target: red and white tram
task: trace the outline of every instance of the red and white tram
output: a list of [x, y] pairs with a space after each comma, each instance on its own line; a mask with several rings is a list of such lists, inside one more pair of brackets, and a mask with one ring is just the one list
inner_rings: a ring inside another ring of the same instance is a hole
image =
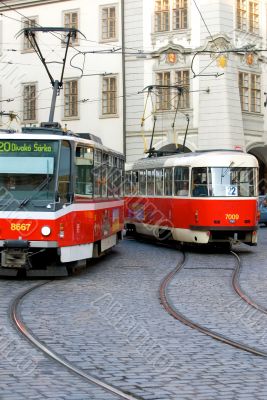
[[74, 134], [62, 131], [60, 127], [50, 128], [45, 125], [40, 128], [23, 128], [22, 133], [0, 131], [0, 237], [1, 259], [0, 275], [16, 275], [18, 271], [25, 270], [29, 276], [38, 275], [66, 275], [77, 263], [82, 264], [85, 260], [98, 256], [114, 246], [122, 236], [124, 217], [122, 193], [122, 177], [124, 166], [124, 159], [122, 155], [110, 150], [102, 145], [100, 139], [90, 134]]
[[258, 210], [257, 195], [258, 173], [258, 162], [254, 156], [236, 151], [210, 151], [170, 155], [169, 156], [145, 158], [126, 166], [125, 203], [126, 230], [138, 234], [154, 236], [160, 239], [169, 237], [179, 242], [196, 243], [226, 243], [241, 242], [251, 245], [257, 245], [257, 228]]

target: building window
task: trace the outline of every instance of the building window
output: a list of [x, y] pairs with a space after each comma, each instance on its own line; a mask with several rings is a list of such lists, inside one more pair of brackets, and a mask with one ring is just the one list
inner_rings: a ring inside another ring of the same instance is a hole
[[261, 112], [261, 98], [260, 79], [260, 75], [246, 73], [240, 72], [239, 75], [239, 84], [240, 98], [242, 111], [252, 112], [259, 113]]
[[175, 84], [182, 87], [183, 88], [181, 93], [178, 97], [178, 109], [182, 109], [189, 108], [190, 106], [190, 99], [189, 92], [190, 86], [189, 75], [189, 71], [187, 70], [183, 70], [179, 71], [176, 71], [176, 80]]
[[101, 8], [101, 40], [103, 41], [107, 41], [116, 40], [117, 38], [117, 7], [115, 6], [106, 6]]
[[156, 0], [155, 3], [155, 30], [156, 32], [160, 32], [169, 31], [170, 29], [170, 9], [169, 0]]
[[174, 87], [164, 87], [158, 89], [157, 105], [157, 110], [164, 111], [175, 109], [178, 104], [178, 109], [184, 109], [190, 107], [190, 89], [189, 70], [178, 70], [180, 71], [164, 72], [157, 73], [156, 78], [156, 84], [162, 86], [174, 86], [181, 87], [183, 91], [179, 91]]
[[250, 32], [250, 33], [259, 34], [259, 1], [257, 0], [237, 0], [237, 29]]
[[[29, 18], [27, 18], [27, 19], [23, 21], [23, 28], [32, 28], [37, 26], [37, 18], [33, 17]], [[33, 49], [32, 43], [24, 33], [23, 40], [23, 51], [32, 51]]]
[[[63, 16], [64, 22], [64, 27], [67, 28], [72, 28], [79, 29], [79, 22], [78, 11], [66, 11], [68, 12], [64, 12]], [[72, 45], [78, 45], [78, 37], [77, 35], [74, 39], [72, 36], [70, 43]], [[63, 44], [66, 43], [66, 33], [65, 36], [63, 40]]]
[[34, 121], [37, 119], [36, 116], [36, 85], [34, 84], [28, 84], [23, 86], [23, 121]]
[[[170, 110], [172, 106], [171, 101], [171, 89], [169, 88], [159, 88], [158, 92], [157, 103], [157, 110]], [[157, 85], [164, 86], [170, 86], [170, 72], [160, 72], [162, 73], [157, 73], [156, 82]]]
[[182, 29], [186, 29], [187, 27], [187, 0], [174, 0], [173, 3], [173, 29], [175, 30]]
[[[188, 4], [187, 0], [155, 0], [155, 32], [164, 32], [172, 30], [170, 29], [176, 30], [183, 29], [187, 29], [188, 25]], [[170, 22], [170, 21], [172, 21], [172, 27]]]
[[117, 78], [115, 77], [104, 77], [102, 83], [102, 115], [108, 115], [117, 114]]
[[71, 80], [69, 81], [65, 81], [64, 84], [64, 117], [67, 118], [77, 118], [78, 116], [78, 81], [76, 80]]

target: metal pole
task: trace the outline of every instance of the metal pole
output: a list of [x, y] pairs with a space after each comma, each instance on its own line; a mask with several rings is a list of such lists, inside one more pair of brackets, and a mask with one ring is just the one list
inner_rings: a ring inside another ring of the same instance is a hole
[[57, 79], [56, 81], [55, 79], [53, 87], [53, 92], [51, 104], [50, 111], [49, 119], [49, 123], [52, 123], [54, 119], [54, 115], [56, 103], [56, 99], [58, 94], [60, 83]]

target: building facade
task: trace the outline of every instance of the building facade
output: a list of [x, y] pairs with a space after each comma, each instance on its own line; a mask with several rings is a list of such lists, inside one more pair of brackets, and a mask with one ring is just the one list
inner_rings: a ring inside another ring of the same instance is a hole
[[[78, 28], [82, 34], [72, 39], [64, 76], [64, 85], [56, 105], [55, 120], [67, 128], [76, 131], [93, 133], [101, 137], [104, 144], [117, 150], [125, 152], [129, 162], [142, 157], [149, 148], [172, 150], [183, 147], [187, 151], [214, 149], [239, 149], [255, 154], [260, 161], [261, 171], [260, 177], [267, 180], [267, 125], [265, 103], [267, 87], [267, 53], [259, 50], [267, 49], [267, 0], [84, 0], [8, 0], [0, 3], [0, 80], [1, 110], [14, 112], [12, 120], [2, 116], [2, 127], [16, 128], [21, 125], [37, 124], [48, 119], [52, 91], [49, 77], [25, 35], [16, 36], [23, 28], [55, 26]], [[60, 75], [66, 39], [62, 33], [47, 33], [37, 32], [36, 37], [48, 66], [57, 79]]]
[[[0, 4], [1, 19], [0, 26], [0, 69], [1, 101], [0, 106], [2, 111], [14, 113], [14, 118], [2, 117], [2, 128], [8, 127], [16, 129], [21, 125], [34, 125], [48, 121], [52, 91], [52, 86], [48, 75], [45, 69], [33, 48], [34, 44], [20, 31], [25, 28], [37, 27], [57, 27], [76, 28], [81, 32], [76, 37], [71, 39], [71, 46], [69, 50], [64, 75], [64, 83], [56, 104], [54, 121], [60, 122], [63, 127], [78, 132], [90, 132], [100, 136], [104, 144], [119, 151], [123, 152], [122, 123], [122, 54], [116, 50], [121, 49], [121, 14], [120, 3], [115, 1], [87, 0], [8, 0]], [[66, 46], [66, 34], [59, 32], [45, 33], [37, 31], [35, 36], [53, 79], [60, 80], [62, 67]]]
[[[125, 42], [128, 48], [138, 49], [144, 53], [133, 56], [126, 48], [126, 85], [127, 109], [126, 116], [127, 154], [129, 160], [138, 159], [150, 146], [151, 134], [154, 128], [153, 148], [158, 149], [172, 149], [183, 146], [187, 125], [189, 123], [185, 145], [188, 151], [214, 149], [239, 149], [253, 153], [258, 157], [261, 165], [261, 179], [267, 179], [266, 167], [267, 161], [267, 142], [265, 98], [267, 71], [267, 53], [257, 50], [266, 48], [266, 26], [267, 4], [266, 0], [219, 0], [215, 1], [203, 0], [125, 0]], [[177, 85], [182, 88], [167, 88]], [[145, 93], [140, 94], [143, 88]]]

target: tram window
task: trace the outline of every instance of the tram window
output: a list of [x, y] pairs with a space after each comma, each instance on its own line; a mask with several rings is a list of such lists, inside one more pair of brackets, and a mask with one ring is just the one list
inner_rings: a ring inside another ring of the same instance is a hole
[[146, 195], [146, 171], [139, 171], [139, 194], [142, 195]]
[[172, 196], [173, 176], [173, 169], [171, 168], [166, 168], [164, 171], [164, 194], [167, 196]]
[[125, 194], [127, 195], [131, 195], [131, 170], [130, 172], [126, 172], [125, 175]]
[[113, 184], [113, 193], [115, 197], [119, 197], [120, 196], [121, 180], [121, 171], [117, 168], [114, 169]]
[[109, 167], [108, 172], [108, 197], [113, 197], [114, 195], [114, 182], [115, 168], [113, 167]]
[[175, 167], [174, 172], [174, 195], [177, 196], [188, 196], [189, 192], [189, 168], [187, 167]]
[[138, 183], [139, 185], [138, 178], [138, 171], [132, 171], [132, 195], [134, 196], [138, 194]]
[[192, 195], [195, 197], [199, 197], [208, 196], [208, 188], [207, 179], [208, 181], [207, 174], [207, 168], [193, 168], [192, 171]]
[[256, 179], [257, 173], [255, 168], [232, 167], [230, 166], [228, 167], [220, 167], [210, 168], [211, 181], [212, 191], [212, 196], [219, 197], [233, 197], [237, 196], [246, 197], [252, 197], [257, 195], [256, 183]]
[[102, 197], [107, 197], [108, 175], [108, 163], [109, 155], [105, 153], [103, 153], [102, 173]]
[[94, 183], [94, 196], [96, 197], [100, 197], [102, 194], [102, 164], [101, 166], [102, 160], [102, 154], [101, 150], [95, 149], [94, 154], [94, 167], [93, 171]]
[[78, 146], [76, 149], [76, 182], [75, 193], [80, 195], [93, 196], [93, 149], [82, 146]]
[[155, 172], [155, 195], [160, 196], [164, 195], [163, 194], [163, 169], [156, 169]]
[[147, 194], [148, 196], [152, 196], [154, 195], [155, 185], [155, 170], [148, 170], [147, 173]]
[[60, 200], [61, 203], [65, 203], [69, 201], [70, 185], [70, 157], [71, 155], [69, 142], [65, 141], [64, 140], [61, 144], [60, 157], [59, 164], [58, 185], [58, 193]]

